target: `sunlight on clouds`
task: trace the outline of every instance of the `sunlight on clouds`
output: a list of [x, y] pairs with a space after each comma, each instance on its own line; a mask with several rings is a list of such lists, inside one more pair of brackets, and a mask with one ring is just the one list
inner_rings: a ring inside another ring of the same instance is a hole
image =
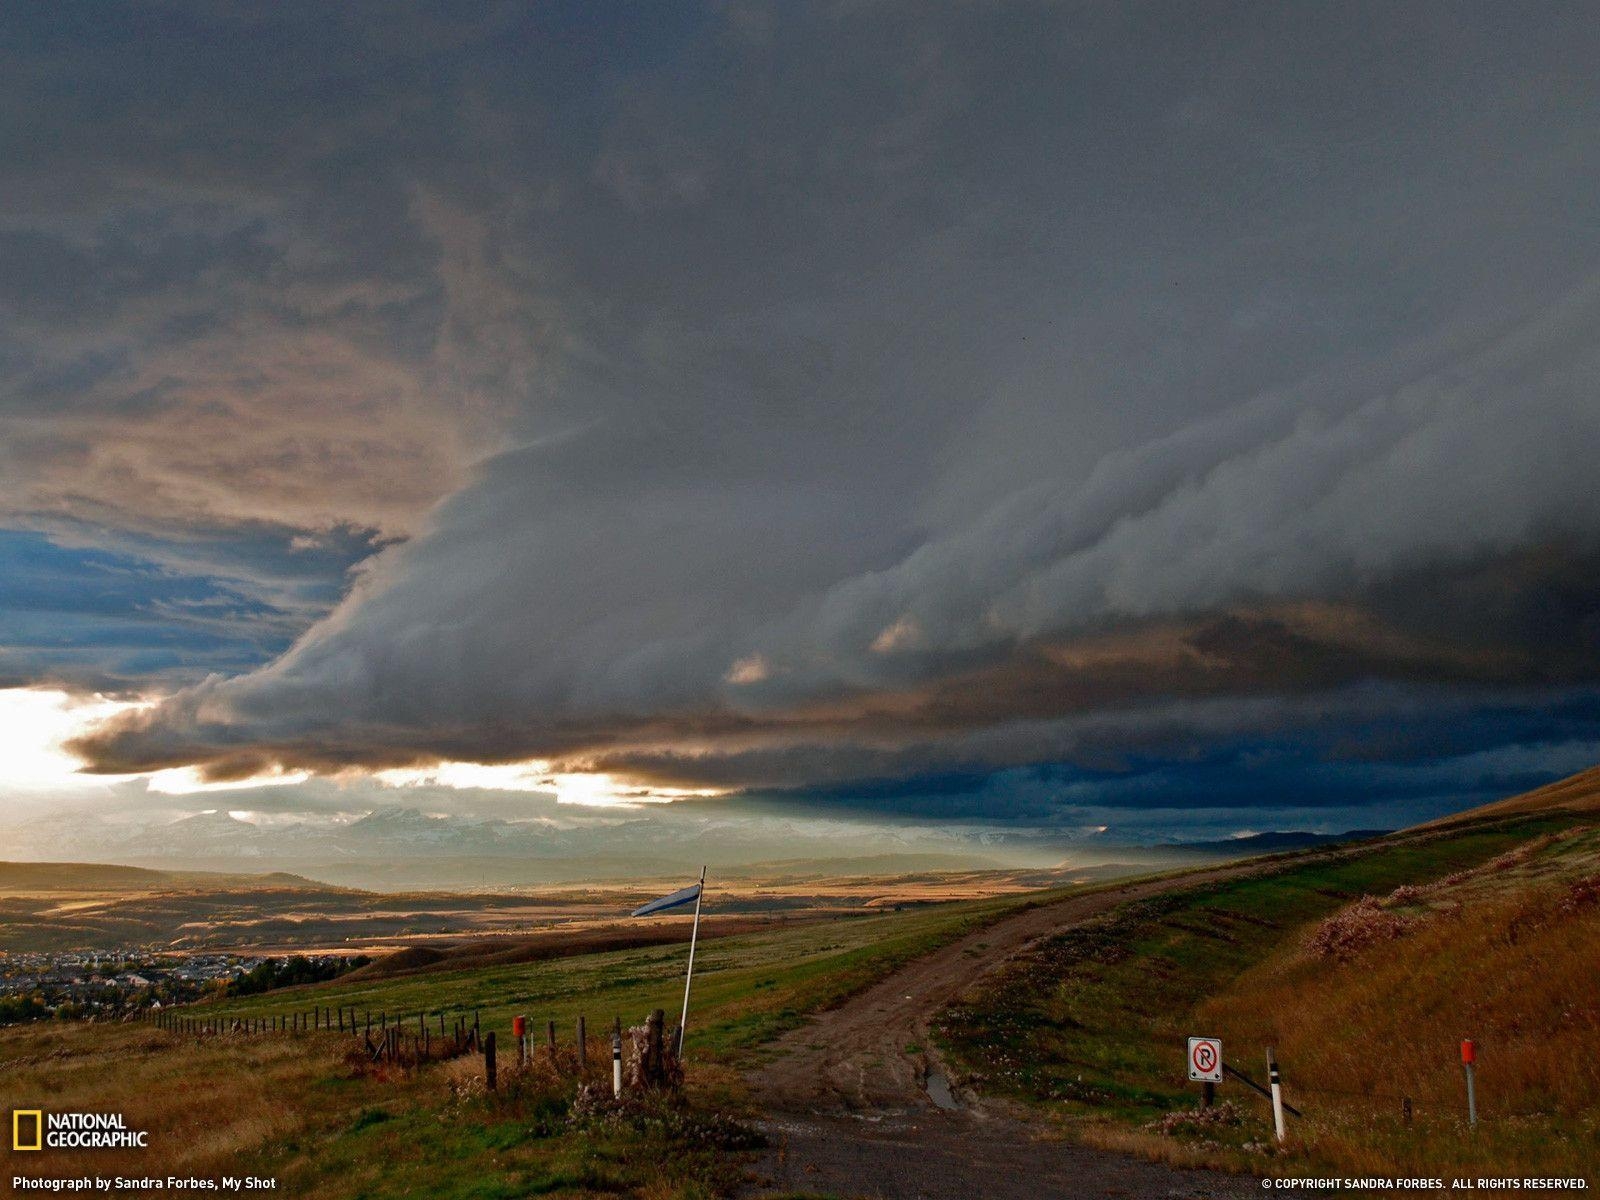
[[166, 769], [155, 772], [148, 777], [147, 786], [150, 791], [170, 795], [180, 795], [290, 785], [306, 782], [312, 777], [308, 771], [274, 771], [242, 779], [217, 782], [205, 781], [198, 770], [192, 767]]
[[14, 688], [0, 690], [0, 787], [34, 790], [57, 790], [118, 781], [116, 777], [79, 775], [83, 762], [63, 748], [64, 743], [86, 732], [93, 724], [129, 710], [148, 706], [147, 702], [116, 701], [102, 696], [78, 697], [57, 689]]
[[[154, 702], [113, 700], [102, 696], [77, 697], [59, 689], [0, 689], [0, 788], [44, 792], [125, 782], [140, 775], [80, 775], [81, 760], [64, 749], [64, 744], [105, 720]], [[549, 761], [537, 760], [507, 764], [448, 762], [425, 768], [383, 770], [370, 776], [383, 785], [395, 788], [429, 786], [466, 790], [537, 792], [555, 796], [557, 802], [595, 807], [625, 807], [722, 794], [719, 790], [642, 787], [604, 773], [554, 772]], [[185, 795], [295, 785], [310, 781], [312, 772], [281, 769], [238, 780], [207, 782], [196, 767], [176, 767], [142, 775], [150, 792], [168, 795]]]
[[383, 784], [393, 787], [438, 786], [460, 789], [478, 789], [508, 791], [553, 791], [548, 781], [549, 763], [533, 762], [505, 764], [485, 764], [465, 762], [446, 762], [425, 768], [401, 768], [378, 771], [372, 776]]
[[643, 788], [623, 782], [606, 773], [551, 772], [548, 760], [506, 764], [482, 764], [466, 762], [448, 762], [425, 768], [392, 769], [375, 773], [374, 778], [390, 787], [439, 786], [461, 789], [540, 792], [554, 795], [558, 802], [596, 807], [611, 807], [668, 802], [678, 799], [719, 795], [720, 791], [709, 789]]

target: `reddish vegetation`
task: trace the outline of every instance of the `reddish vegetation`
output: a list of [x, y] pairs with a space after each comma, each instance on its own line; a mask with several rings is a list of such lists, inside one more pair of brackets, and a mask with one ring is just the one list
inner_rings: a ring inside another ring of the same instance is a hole
[[1415, 923], [1412, 919], [1385, 909], [1376, 897], [1366, 896], [1318, 924], [1306, 939], [1305, 948], [1313, 957], [1345, 960], [1378, 943], [1397, 939], [1405, 935]]
[[1594, 875], [1572, 882], [1559, 905], [1560, 912], [1564, 915], [1573, 915], [1584, 909], [1600, 904], [1600, 875]]
[[1231, 1101], [1226, 1101], [1208, 1107], [1188, 1108], [1171, 1111], [1143, 1126], [1147, 1130], [1169, 1136], [1179, 1136], [1189, 1133], [1199, 1134], [1218, 1127], [1232, 1127], [1242, 1125], [1244, 1113]]

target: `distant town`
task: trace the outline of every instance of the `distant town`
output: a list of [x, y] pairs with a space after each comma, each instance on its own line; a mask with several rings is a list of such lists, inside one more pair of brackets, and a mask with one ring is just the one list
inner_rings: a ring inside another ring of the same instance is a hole
[[282, 986], [326, 980], [369, 961], [366, 956], [311, 955], [282, 958], [228, 954], [190, 954], [57, 952], [0, 952], [0, 1025], [43, 1019], [119, 1019], [144, 1009], [157, 1009], [222, 994], [251, 994]]

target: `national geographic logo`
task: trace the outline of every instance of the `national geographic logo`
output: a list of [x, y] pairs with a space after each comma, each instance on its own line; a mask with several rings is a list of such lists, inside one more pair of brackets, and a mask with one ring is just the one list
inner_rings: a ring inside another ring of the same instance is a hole
[[14, 1110], [12, 1116], [12, 1151], [37, 1151], [43, 1148], [43, 1110]]
[[129, 1129], [122, 1115], [117, 1113], [58, 1112], [46, 1113], [42, 1110], [17, 1109], [12, 1112], [12, 1149], [16, 1152], [39, 1151], [43, 1149], [110, 1149], [147, 1148], [148, 1131]]

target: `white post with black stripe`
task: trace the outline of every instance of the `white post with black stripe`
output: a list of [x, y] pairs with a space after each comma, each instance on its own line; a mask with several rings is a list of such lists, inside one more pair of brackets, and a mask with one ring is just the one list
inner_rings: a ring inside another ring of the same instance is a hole
[[1286, 1135], [1285, 1115], [1282, 1097], [1280, 1074], [1273, 1049], [1268, 1046], [1266, 1054], [1276, 1139], [1280, 1143], [1284, 1142]]
[[613, 1054], [613, 1080], [614, 1098], [620, 1098], [622, 1091], [622, 1041], [620, 1028], [614, 1032], [612, 1044]]

